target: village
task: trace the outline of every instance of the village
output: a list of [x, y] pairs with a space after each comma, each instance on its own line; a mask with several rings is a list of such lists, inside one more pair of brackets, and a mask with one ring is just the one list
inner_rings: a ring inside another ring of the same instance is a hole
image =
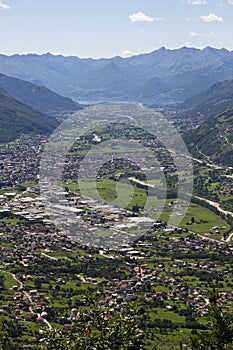
[[[233, 247], [225, 243], [207, 239], [203, 240], [188, 232], [169, 230], [161, 223], [132, 246], [124, 246], [116, 251], [107, 249], [97, 249], [91, 246], [87, 247], [80, 247], [77, 254], [77, 244], [60, 235], [53, 226], [47, 225], [43, 228], [39, 225], [34, 224], [28, 228], [22, 225], [16, 225], [13, 230], [11, 225], [2, 224], [1, 247], [1, 271], [5, 274], [12, 274], [14, 283], [9, 290], [12, 297], [4, 295], [0, 311], [2, 316], [6, 315], [19, 323], [23, 330], [30, 333], [30, 323], [36, 323], [40, 329], [51, 329], [54, 323], [61, 322], [64, 329], [72, 328], [72, 322], [78, 315], [79, 308], [85, 307], [86, 286], [96, 296], [97, 305], [109, 308], [113, 314], [122, 310], [128, 303], [140, 301], [149, 317], [148, 323], [155, 322], [153, 312], [157, 320], [157, 328], [163, 331], [167, 327], [171, 330], [175, 327], [190, 327], [189, 321], [184, 318], [188, 311], [196, 323], [192, 323], [193, 328], [196, 324], [197, 329], [203, 327], [201, 319], [208, 314], [208, 296], [210, 288], [217, 287], [220, 291], [220, 302], [224, 310], [228, 311], [233, 301], [233, 295], [230, 287], [233, 281], [231, 267]], [[164, 319], [178, 318], [178, 322], [173, 322], [168, 326], [164, 326], [158, 310], [162, 312]], [[54, 300], [59, 300], [63, 296], [62, 306], [56, 302], [54, 306]], [[89, 270], [89, 274], [84, 272], [87, 265], [93, 266]], [[215, 255], [215, 261], [210, 257]], [[224, 255], [226, 261], [221, 260]], [[114, 261], [119, 262], [116, 266]], [[222, 282], [228, 280], [227, 284]], [[116, 276], [120, 274], [121, 278]]]

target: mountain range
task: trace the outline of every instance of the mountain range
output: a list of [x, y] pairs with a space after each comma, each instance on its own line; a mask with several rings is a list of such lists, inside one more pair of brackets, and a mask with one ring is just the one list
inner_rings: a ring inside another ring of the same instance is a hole
[[38, 85], [46, 87], [62, 95], [78, 100], [91, 100], [118, 101], [122, 100], [144, 102], [151, 102], [160, 104], [179, 103], [207, 89], [213, 84], [233, 77], [233, 51], [208, 47], [203, 50], [185, 47], [174, 50], [170, 50], [163, 47], [150, 53], [124, 58], [118, 56], [108, 59], [103, 58], [99, 59], [83, 59], [73, 56], [65, 57], [61, 55], [56, 56], [49, 53], [41, 55], [34, 54], [5, 56], [0, 54], [0, 72], [7, 75], [25, 80]]
[[[209, 48], [202, 50], [187, 48], [176, 50], [169, 50], [162, 48], [152, 53], [131, 57], [127, 59], [116, 57], [112, 59], [81, 59], [73, 57], [54, 56], [50, 54], [42, 55], [14, 55], [9, 57], [0, 55], [0, 68], [5, 74], [0, 74], [0, 142], [5, 142], [13, 140], [23, 133], [50, 134], [58, 124], [58, 120], [50, 115], [57, 115], [64, 112], [71, 112], [81, 108], [79, 104], [68, 97], [63, 97], [49, 89], [52, 88], [64, 94], [79, 98], [110, 100], [124, 100], [172, 102], [182, 100], [187, 95], [191, 96], [183, 102], [172, 107], [180, 117], [184, 116], [202, 125], [184, 134], [184, 139], [190, 152], [194, 155], [219, 162], [221, 158], [225, 164], [232, 165], [233, 83], [233, 52], [224, 49], [220, 50]], [[7, 76], [6, 73], [17, 76], [17, 78]], [[226, 76], [232, 78], [225, 81]], [[22, 78], [30, 80], [24, 82]]]

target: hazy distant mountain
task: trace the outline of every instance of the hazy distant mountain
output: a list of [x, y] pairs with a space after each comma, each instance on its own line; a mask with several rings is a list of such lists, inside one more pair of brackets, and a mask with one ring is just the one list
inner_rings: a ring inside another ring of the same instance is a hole
[[197, 121], [204, 121], [210, 117], [215, 115], [228, 108], [233, 108], [233, 79], [229, 79], [231, 80], [226, 80], [215, 84], [205, 91], [195, 96], [188, 99], [181, 105], [178, 107], [182, 110], [181, 114], [194, 119]]
[[0, 88], [7, 92], [10, 95], [21, 102], [26, 104], [39, 111], [51, 114], [59, 114], [63, 112], [73, 111], [79, 109], [80, 107], [77, 103], [66, 97], [63, 97], [45, 87], [36, 85], [26, 81], [19, 79], [0, 74]]
[[158, 77], [155, 77], [148, 80], [143, 84], [139, 86], [139, 88], [135, 91], [135, 95], [136, 99], [149, 102], [154, 100], [156, 95], [159, 95], [159, 98], [161, 102], [166, 102], [170, 97], [171, 85], [167, 83]]
[[139, 73], [132, 65], [122, 66], [117, 64], [113, 61], [110, 61], [105, 64], [94, 68], [82, 75], [73, 86], [71, 94], [77, 98], [86, 99], [90, 98], [103, 100], [105, 99], [112, 100], [130, 99], [135, 93], [136, 89], [140, 87], [142, 78], [143, 79], [143, 74]]
[[37, 111], [30, 107], [16, 100], [2, 90], [0, 90], [0, 143], [2, 143], [14, 140], [22, 134], [48, 134], [52, 132], [56, 127], [58, 125], [58, 121], [53, 117], [42, 113]]
[[54, 56], [50, 54], [40, 55], [33, 54], [8, 56], [0, 55], [0, 71], [4, 74], [27, 80], [36, 84], [45, 86], [63, 95], [79, 100], [87, 99], [112, 100], [134, 100], [158, 103], [167, 103], [182, 102], [186, 99], [205, 90], [216, 82], [225, 80], [233, 77], [233, 52], [225, 49], [220, 50], [208, 47], [202, 50], [184, 47], [176, 50], [170, 50], [163, 48], [150, 53], [126, 58], [116, 57], [109, 59], [82, 59], [75, 57]]
[[207, 161], [212, 160], [220, 164], [224, 164], [229, 166], [233, 166], [233, 108], [230, 108], [210, 118], [205, 122], [195, 129], [191, 130], [183, 135], [183, 138], [190, 152], [195, 156], [203, 159]]

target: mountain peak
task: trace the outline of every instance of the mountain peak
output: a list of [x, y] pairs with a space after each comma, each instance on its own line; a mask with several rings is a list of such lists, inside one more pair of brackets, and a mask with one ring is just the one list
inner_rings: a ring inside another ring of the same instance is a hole
[[206, 52], [216, 52], [221, 51], [219, 49], [211, 47], [212, 46], [207, 46], [201, 51]]
[[179, 49], [176, 50], [185, 51], [196, 51], [194, 52], [199, 51], [199, 49], [192, 47], [184, 46]]
[[161, 47], [157, 50], [154, 51], [168, 51], [168, 49], [167, 48], [163, 46], [164, 47]]

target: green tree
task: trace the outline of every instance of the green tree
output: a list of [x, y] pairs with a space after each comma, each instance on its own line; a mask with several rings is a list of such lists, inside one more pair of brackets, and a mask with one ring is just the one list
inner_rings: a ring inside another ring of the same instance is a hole
[[0, 289], [3, 289], [4, 287], [4, 280], [5, 280], [4, 276], [0, 275]]
[[219, 306], [217, 302], [219, 296], [217, 292], [213, 292], [210, 296], [209, 301], [210, 301], [209, 310], [209, 318], [210, 322], [208, 331], [205, 331], [196, 335], [191, 336], [191, 348], [194, 350], [221, 350], [232, 349], [233, 343], [233, 315], [230, 313], [222, 313], [221, 307]]
[[109, 310], [104, 310], [96, 307], [95, 309], [81, 312], [75, 322], [74, 322], [70, 331], [54, 330], [48, 333], [43, 340], [43, 345], [38, 349], [45, 350], [139, 350], [143, 349], [142, 346], [141, 332], [138, 326], [137, 313], [136, 309], [129, 309], [124, 313], [115, 315], [113, 318]]
[[0, 350], [6, 350], [11, 348], [9, 348], [10, 340], [9, 334], [7, 328], [4, 324], [0, 322]]
[[40, 278], [36, 278], [34, 281], [35, 288], [40, 289], [41, 289], [42, 285], [41, 279]]

